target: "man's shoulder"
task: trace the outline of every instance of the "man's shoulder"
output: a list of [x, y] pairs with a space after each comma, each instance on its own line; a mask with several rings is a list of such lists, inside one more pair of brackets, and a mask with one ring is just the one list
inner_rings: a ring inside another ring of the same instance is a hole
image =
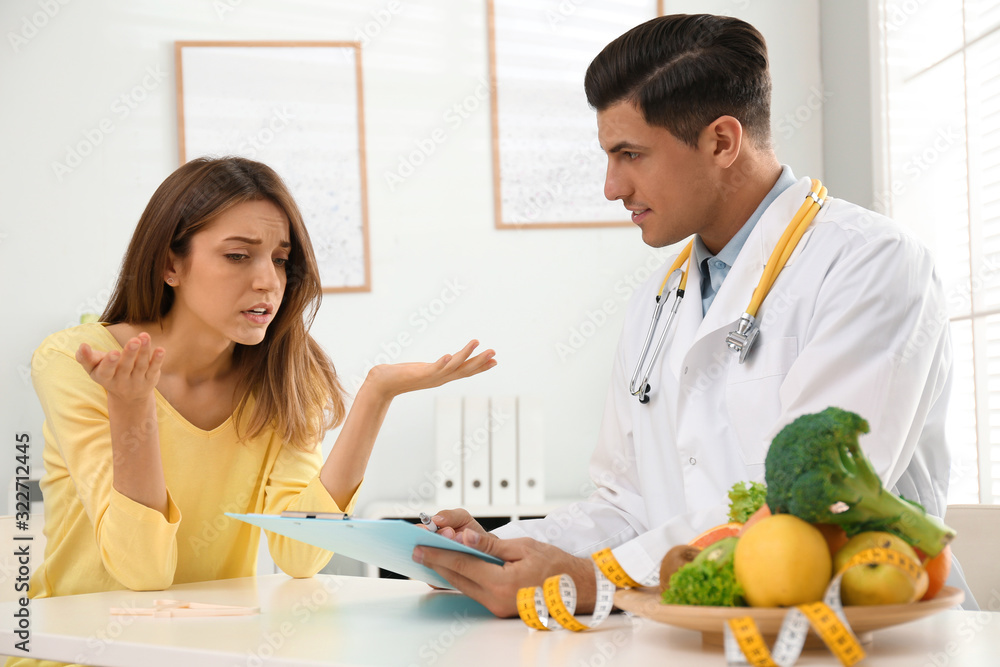
[[836, 252], [838, 248], [848, 252], [865, 248], [869, 250], [878, 249], [895, 253], [904, 253], [913, 257], [930, 258], [930, 251], [911, 229], [882, 214], [845, 200], [834, 198], [830, 198], [822, 214], [813, 225], [815, 233], [827, 250]]
[[882, 214], [846, 200], [830, 197], [822, 214], [816, 221], [816, 228], [826, 228], [827, 232], [839, 231], [847, 237], [862, 242], [866, 242], [882, 239], [904, 238], [916, 240], [911, 231], [894, 220]]

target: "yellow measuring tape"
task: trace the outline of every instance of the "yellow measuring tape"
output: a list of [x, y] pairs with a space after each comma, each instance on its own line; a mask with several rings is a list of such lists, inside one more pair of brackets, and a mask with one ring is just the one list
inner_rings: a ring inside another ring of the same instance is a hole
[[592, 558], [598, 568], [616, 587], [623, 588], [636, 588], [642, 586], [630, 577], [618, 563], [609, 547], [593, 554]]
[[[592, 555], [595, 565], [596, 587], [595, 606], [588, 626], [574, 617], [578, 598], [576, 587], [572, 579], [566, 574], [551, 576], [539, 587], [524, 587], [517, 592], [516, 602], [519, 616], [529, 627], [539, 630], [550, 630], [560, 627], [577, 632], [597, 627], [609, 616], [614, 604], [614, 594], [617, 587], [636, 587], [640, 585], [627, 575], [617, 562], [609, 548]], [[558, 625], [553, 626], [549, 619], [554, 619]]]
[[850, 559], [837, 574], [841, 575], [850, 568], [863, 564], [885, 564], [897, 567], [910, 577], [911, 581], [915, 581], [919, 578], [920, 570], [920, 565], [910, 557], [896, 550], [885, 548], [872, 548], [860, 552]]
[[841, 600], [840, 589], [843, 573], [855, 566], [867, 564], [885, 564], [899, 568], [915, 582], [920, 575], [919, 563], [898, 551], [882, 548], [871, 548], [858, 553], [834, 576], [825, 593], [823, 601], [799, 605], [789, 610], [780, 629], [772, 653], [767, 647], [751, 617], [732, 618], [724, 628], [726, 659], [730, 667], [749, 665], [756, 667], [791, 667], [800, 656], [810, 625], [844, 667], [850, 667], [864, 658], [865, 654], [844, 615]]
[[[810, 626], [844, 666], [850, 667], [864, 658], [865, 654], [844, 615], [840, 595], [840, 586], [844, 571], [861, 564], [885, 564], [899, 568], [915, 581], [920, 575], [920, 564], [898, 551], [882, 548], [873, 548], [858, 553], [834, 576], [825, 593], [823, 601], [799, 605], [787, 611], [772, 651], [768, 647], [751, 616], [731, 618], [723, 625], [726, 663], [731, 667], [791, 667], [799, 658]], [[521, 588], [517, 594], [517, 607], [520, 617], [529, 627], [539, 630], [562, 628], [577, 632], [596, 627], [608, 617], [613, 606], [614, 591], [619, 587], [640, 587], [617, 562], [609, 548], [592, 555], [595, 565], [597, 588], [594, 613], [588, 626], [574, 617], [578, 594], [575, 584], [567, 574], [547, 578], [542, 586]]]
[[823, 602], [800, 605], [799, 608], [827, 646], [840, 660], [845, 665], [852, 665], [864, 658], [865, 654], [858, 641], [844, 621], [843, 623], [833, 610]]
[[[576, 587], [571, 577], [564, 574], [548, 577], [540, 587], [525, 587], [518, 590], [516, 602], [519, 616], [529, 627], [539, 630], [553, 630], [561, 627], [574, 632], [578, 632], [596, 627], [608, 617], [613, 607], [615, 587], [595, 566], [596, 581], [597, 585], [594, 609], [589, 626], [576, 619], [575, 614], [578, 597]], [[552, 619], [558, 624], [553, 626]]]
[[769, 650], [752, 617], [729, 618], [727, 624], [747, 662], [754, 667], [778, 667], [774, 661]]

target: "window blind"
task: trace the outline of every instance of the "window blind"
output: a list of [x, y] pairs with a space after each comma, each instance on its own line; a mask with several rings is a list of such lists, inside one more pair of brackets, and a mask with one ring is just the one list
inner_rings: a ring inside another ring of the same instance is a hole
[[884, 74], [885, 188], [877, 203], [898, 221], [911, 227], [933, 251], [946, 292], [947, 312], [941, 315], [951, 328], [955, 368], [946, 435], [953, 459], [948, 503], [1000, 503], [1000, 0], [881, 0], [879, 12]]

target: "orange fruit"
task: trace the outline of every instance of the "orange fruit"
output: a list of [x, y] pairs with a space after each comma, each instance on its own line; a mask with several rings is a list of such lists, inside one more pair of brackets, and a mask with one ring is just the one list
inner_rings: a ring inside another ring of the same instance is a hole
[[832, 524], [817, 523], [813, 524], [823, 535], [828, 545], [832, 557], [835, 556], [837, 552], [842, 547], [848, 542], [848, 538], [843, 528]]
[[933, 599], [943, 587], [950, 572], [951, 564], [951, 549], [949, 544], [937, 556], [928, 559], [925, 553], [918, 548], [914, 548], [923, 565], [929, 579], [928, 588], [921, 601]]
[[771, 516], [771, 512], [769, 506], [765, 503], [749, 517], [737, 535], [741, 536], [753, 525], [764, 518]]
[[688, 545], [702, 548], [703, 549], [726, 537], [737, 536], [743, 524], [730, 522], [732, 523], [723, 524], [716, 526], [702, 533], [690, 541]]

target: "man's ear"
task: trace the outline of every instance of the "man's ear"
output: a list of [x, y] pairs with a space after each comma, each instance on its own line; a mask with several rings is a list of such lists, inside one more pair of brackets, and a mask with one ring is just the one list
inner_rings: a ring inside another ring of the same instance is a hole
[[702, 130], [698, 143], [711, 153], [711, 158], [719, 168], [729, 168], [739, 156], [744, 136], [742, 125], [735, 117], [726, 115], [718, 118]]

